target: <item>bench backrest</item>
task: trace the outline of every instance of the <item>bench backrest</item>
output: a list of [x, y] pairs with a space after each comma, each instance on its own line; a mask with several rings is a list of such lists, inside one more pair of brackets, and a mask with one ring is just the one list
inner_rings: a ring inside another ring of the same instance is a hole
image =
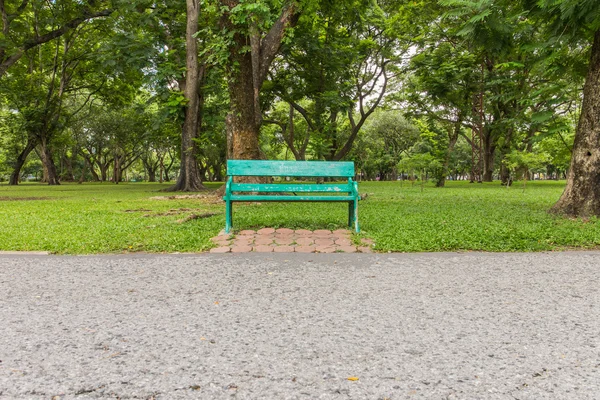
[[354, 162], [338, 162], [316, 161], [282, 161], [260, 160], [227, 160], [227, 176], [269, 176], [292, 177], [354, 177]]

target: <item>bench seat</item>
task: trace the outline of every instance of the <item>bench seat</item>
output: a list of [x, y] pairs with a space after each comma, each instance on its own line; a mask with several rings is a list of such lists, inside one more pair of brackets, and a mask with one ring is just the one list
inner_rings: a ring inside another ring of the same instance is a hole
[[275, 196], [263, 195], [232, 195], [230, 198], [231, 201], [239, 202], [266, 201], [272, 201], [276, 202], [279, 201], [292, 202], [296, 201], [301, 202], [346, 202], [354, 200], [354, 196], [315, 196], [301, 195], [297, 196], [291, 195], [279, 195]]

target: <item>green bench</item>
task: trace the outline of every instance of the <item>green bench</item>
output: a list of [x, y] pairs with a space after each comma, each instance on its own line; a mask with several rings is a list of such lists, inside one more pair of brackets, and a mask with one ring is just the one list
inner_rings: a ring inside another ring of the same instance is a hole
[[[358, 202], [360, 198], [358, 192], [358, 184], [354, 179], [354, 162], [297, 161], [232, 160], [228, 160], [227, 165], [227, 179], [225, 193], [223, 199], [226, 203], [226, 221], [225, 232], [230, 233], [232, 226], [232, 206], [234, 202], [263, 202], [267, 201], [290, 202], [296, 201], [307, 202], [348, 202], [348, 225], [359, 232], [358, 213]], [[234, 181], [235, 177], [249, 177], [286, 177], [345, 178], [348, 182], [340, 183], [307, 184], [301, 183], [239, 183]]]

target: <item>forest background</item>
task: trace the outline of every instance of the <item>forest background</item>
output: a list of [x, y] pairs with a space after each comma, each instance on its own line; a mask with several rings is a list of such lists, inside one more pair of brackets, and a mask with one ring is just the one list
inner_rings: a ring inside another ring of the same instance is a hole
[[205, 189], [205, 183], [224, 180], [226, 159], [354, 160], [359, 180], [430, 180], [435, 186], [444, 187], [448, 179], [511, 185], [514, 180], [567, 180], [567, 186], [557, 203], [546, 208], [571, 216], [588, 218], [600, 215], [600, 23], [600, 6], [595, 1], [553, 0], [406, 1], [402, 0], [292, 0], [82, 1], [0, 0], [0, 181], [14, 186], [29, 179], [55, 185], [67, 182], [173, 182], [162, 190], [197, 191]]

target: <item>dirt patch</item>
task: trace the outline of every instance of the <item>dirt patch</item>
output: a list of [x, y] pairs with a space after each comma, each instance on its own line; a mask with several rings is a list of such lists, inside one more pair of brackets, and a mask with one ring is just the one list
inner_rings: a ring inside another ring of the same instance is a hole
[[195, 195], [182, 195], [160, 196], [156, 196], [149, 198], [152, 200], [170, 200], [189, 199], [201, 199], [215, 197], [215, 196], [208, 195], [204, 194], [197, 194]]
[[[178, 215], [189, 212], [196, 211], [196, 212], [200, 211], [204, 211], [206, 210], [195, 208], [197, 209], [185, 208], [182, 208], [178, 209], [172, 209], [168, 211], [149, 214], [145, 214], [144, 217], [156, 217], [169, 216]], [[217, 215], [214, 213], [210, 213], [206, 212], [202, 214], [197, 214], [200, 215], [209, 215], [207, 216]], [[151, 210], [146, 210], [149, 211]]]
[[125, 213], [129, 213], [142, 212], [149, 212], [153, 210], [145, 209], [131, 209], [129, 210], [124, 210]]
[[177, 222], [181, 224], [192, 220], [199, 219], [208, 218], [217, 215], [217, 213], [204, 213], [202, 214], [192, 214], [184, 218], [177, 221]]
[[48, 197], [12, 197], [0, 196], [0, 201], [36, 201], [47, 200], [51, 200], [54, 198]]
[[151, 197], [150, 200], [205, 200], [203, 202], [216, 204], [217, 203], [222, 203], [222, 199], [214, 194], [205, 194], [183, 195], [157, 196]]

